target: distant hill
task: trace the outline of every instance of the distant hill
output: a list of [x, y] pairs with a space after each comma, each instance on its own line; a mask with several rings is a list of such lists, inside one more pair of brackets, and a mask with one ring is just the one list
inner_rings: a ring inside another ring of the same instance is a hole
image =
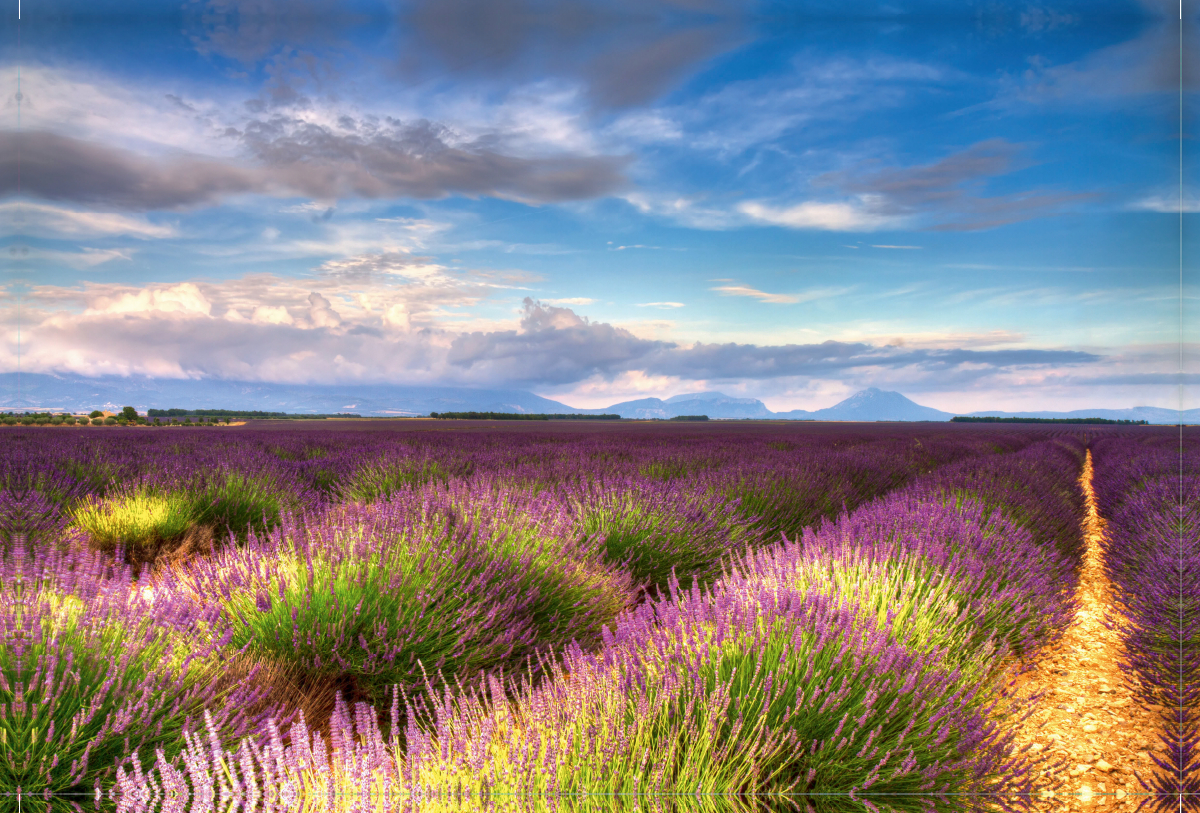
[[[21, 399], [16, 398], [16, 373], [4, 373], [0, 375], [0, 411], [32, 411], [79, 412], [97, 409], [116, 411], [128, 404], [143, 412], [149, 408], [212, 408], [313, 414], [351, 412], [366, 416], [420, 416], [435, 412], [484, 412], [589, 414], [616, 413], [627, 419], [666, 419], [686, 415], [705, 415], [714, 419], [752, 419], [854, 421], [947, 421], [956, 414], [919, 405], [899, 393], [869, 387], [832, 406], [814, 411], [798, 410], [774, 413], [758, 399], [733, 397], [714, 391], [680, 394], [666, 399], [646, 398], [626, 401], [598, 409], [580, 409], [522, 390], [368, 384], [322, 385], [108, 376], [92, 378], [71, 374], [21, 374]], [[1136, 407], [1128, 409], [1090, 409], [1067, 412], [973, 412], [972, 416], [1066, 418], [1100, 417], [1121, 420], [1144, 420], [1157, 424], [1193, 423], [1200, 423], [1200, 409], [1178, 411], [1154, 407]]]
[[348, 385], [312, 385], [216, 380], [165, 379], [110, 376], [91, 378], [67, 374], [21, 374], [21, 401], [16, 400], [16, 373], [0, 374], [0, 411], [47, 409], [74, 412], [102, 409], [118, 410], [125, 405], [132, 405], [142, 412], [149, 408], [212, 408], [307, 413], [351, 412], [366, 416], [420, 416], [435, 412], [468, 411], [547, 413], [581, 413], [576, 409], [525, 391], [370, 384]]
[[919, 405], [899, 393], [880, 390], [876, 388], [869, 388], [855, 394], [831, 407], [813, 411], [796, 410], [776, 414], [776, 418], [807, 419], [846, 421], [948, 421], [954, 414]]

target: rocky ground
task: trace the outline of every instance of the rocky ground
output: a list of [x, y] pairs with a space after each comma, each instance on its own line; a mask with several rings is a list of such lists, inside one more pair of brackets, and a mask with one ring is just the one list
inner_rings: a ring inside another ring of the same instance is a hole
[[1091, 454], [1080, 482], [1088, 497], [1087, 552], [1079, 588], [1080, 610], [1058, 644], [1041, 652], [1033, 668], [1019, 678], [1016, 685], [1021, 696], [1044, 691], [1038, 711], [1019, 728], [1016, 743], [1019, 748], [1032, 743], [1031, 751], [1046, 754], [1051, 762], [1063, 761], [1062, 767], [1044, 769], [1037, 783], [1041, 792], [1031, 808], [1042, 811], [1061, 811], [1110, 807], [1116, 810], [1134, 810], [1147, 794], [1133, 773], [1135, 769], [1147, 780], [1157, 769], [1150, 760], [1151, 751], [1166, 751], [1159, 739], [1158, 706], [1142, 705], [1124, 684], [1121, 666], [1126, 656], [1119, 634], [1106, 628], [1102, 620], [1115, 614], [1111, 597], [1115, 589], [1104, 573], [1100, 543], [1105, 521], [1097, 515], [1091, 489]]

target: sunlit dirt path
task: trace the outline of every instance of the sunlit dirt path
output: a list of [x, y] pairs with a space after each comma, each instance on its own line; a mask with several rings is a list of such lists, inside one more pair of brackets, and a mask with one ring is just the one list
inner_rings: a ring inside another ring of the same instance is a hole
[[1112, 596], [1114, 588], [1104, 572], [1100, 544], [1106, 522], [1097, 514], [1092, 485], [1092, 458], [1089, 450], [1080, 483], [1086, 495], [1088, 512], [1085, 529], [1087, 548], [1078, 591], [1079, 611], [1059, 643], [1040, 652], [1033, 668], [1016, 681], [1021, 696], [1046, 691], [1037, 711], [1018, 729], [1016, 743], [1019, 749], [1032, 742], [1032, 751], [1049, 755], [1048, 763], [1063, 759], [1066, 765], [1056, 770], [1048, 769], [1037, 781], [1039, 791], [1033, 809], [1053, 811], [1106, 808], [1133, 810], [1147, 794], [1133, 774], [1134, 769], [1148, 779], [1156, 769], [1150, 759], [1151, 750], [1166, 750], [1158, 740], [1157, 707], [1143, 707], [1124, 685], [1120, 664], [1126, 657], [1121, 635], [1104, 627], [1103, 618], [1115, 618]]

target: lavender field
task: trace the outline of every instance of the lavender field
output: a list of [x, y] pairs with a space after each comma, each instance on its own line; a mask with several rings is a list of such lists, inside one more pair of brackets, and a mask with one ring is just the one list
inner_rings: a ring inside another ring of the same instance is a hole
[[[1099, 511], [1111, 520], [1107, 564], [1122, 593], [1131, 680], [1164, 707], [1197, 707], [1197, 444], [1188, 438], [1182, 478], [1177, 429], [920, 424], [509, 425], [468, 422], [185, 429], [0, 427], [0, 791], [19, 792], [23, 810], [634, 810], [1019, 810], [1046, 759], [1014, 749], [1010, 728], [1030, 710], [1009, 691], [1009, 681], [1039, 649], [1053, 644], [1074, 612], [1086, 502], [1079, 478], [1091, 453]], [[1196, 788], [1197, 718], [1183, 711], [1163, 721], [1173, 745], [1149, 802]]]

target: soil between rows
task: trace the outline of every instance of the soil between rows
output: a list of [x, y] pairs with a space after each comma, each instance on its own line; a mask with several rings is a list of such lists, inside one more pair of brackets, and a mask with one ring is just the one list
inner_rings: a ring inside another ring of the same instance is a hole
[[1078, 590], [1079, 610], [1061, 640], [1038, 653], [1031, 669], [1016, 679], [1015, 687], [1021, 697], [1044, 691], [1038, 710], [1018, 728], [1015, 743], [1019, 749], [1033, 743], [1033, 751], [1050, 756], [1049, 762], [1063, 761], [1062, 767], [1045, 769], [1037, 782], [1038, 796], [1030, 807], [1040, 811], [1089, 810], [1105, 807], [1132, 811], [1148, 794], [1132, 771], [1149, 780], [1158, 770], [1149, 757], [1152, 751], [1164, 752], [1155, 707], [1144, 707], [1125, 684], [1126, 651], [1120, 635], [1102, 622], [1118, 620], [1113, 598], [1115, 588], [1105, 574], [1101, 545], [1106, 521], [1097, 512], [1092, 486], [1092, 467], [1090, 450], [1080, 482], [1087, 498], [1088, 514], [1085, 527], [1086, 553]]

